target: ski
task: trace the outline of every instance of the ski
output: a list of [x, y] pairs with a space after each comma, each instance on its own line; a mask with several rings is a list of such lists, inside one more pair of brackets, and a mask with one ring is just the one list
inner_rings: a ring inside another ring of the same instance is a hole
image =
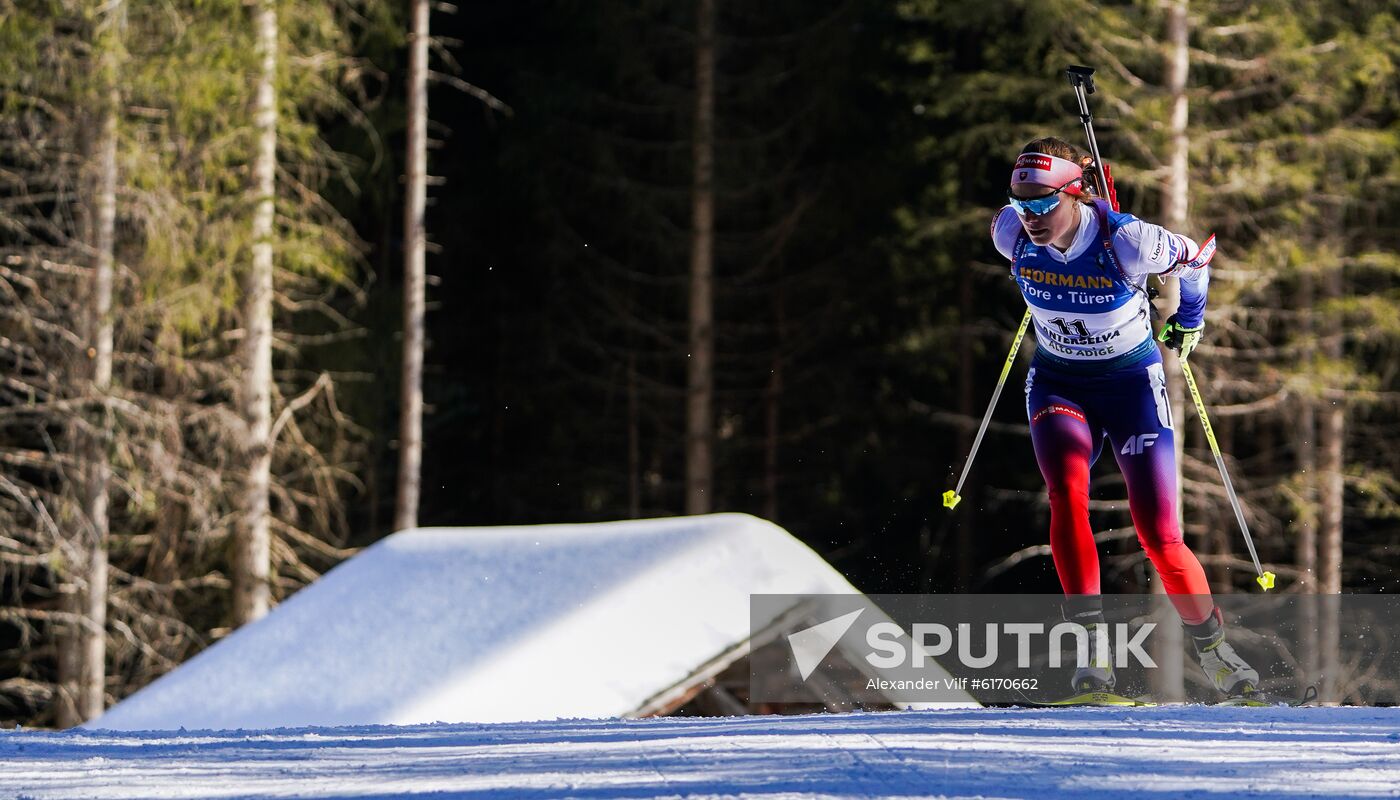
[[1316, 686], [1307, 686], [1300, 698], [1294, 699], [1280, 698], [1270, 694], [1256, 691], [1243, 695], [1228, 698], [1208, 704], [1215, 706], [1260, 707], [1301, 707], [1315, 704], [1318, 696]]
[[[1090, 691], [1055, 700], [1035, 700], [1021, 693], [1021, 701], [1014, 704], [1019, 706], [1043, 708], [1068, 707], [1153, 707], [1160, 705], [1148, 695], [1129, 697], [1105, 691]], [[1315, 686], [1308, 686], [1299, 698], [1289, 699], [1258, 691], [1239, 696], [1201, 703], [1198, 705], [1230, 707], [1302, 707], [1316, 704], [1318, 693]]]
[[1056, 700], [1040, 701], [1022, 695], [1023, 701], [1022, 705], [1037, 707], [1148, 707], [1157, 705], [1150, 698], [1144, 697], [1133, 698], [1105, 691], [1091, 691]]

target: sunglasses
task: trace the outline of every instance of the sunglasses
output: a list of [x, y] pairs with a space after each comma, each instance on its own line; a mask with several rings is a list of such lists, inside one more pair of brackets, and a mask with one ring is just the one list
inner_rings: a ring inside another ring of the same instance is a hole
[[1028, 213], [1037, 216], [1042, 216], [1049, 213], [1059, 205], [1061, 192], [1074, 181], [1070, 181], [1047, 195], [1033, 199], [1019, 198], [1008, 191], [1008, 199], [1010, 204], [1019, 216], [1023, 217]]

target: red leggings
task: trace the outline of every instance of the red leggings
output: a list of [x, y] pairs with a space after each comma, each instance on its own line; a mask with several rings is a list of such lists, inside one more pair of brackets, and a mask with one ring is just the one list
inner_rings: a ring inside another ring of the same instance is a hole
[[1152, 364], [1141, 365], [1104, 376], [1066, 378], [1042, 368], [1033, 368], [1027, 381], [1027, 406], [1036, 458], [1047, 486], [1051, 510], [1050, 543], [1056, 569], [1066, 595], [1100, 594], [1100, 566], [1088, 510], [1090, 468], [1100, 454], [1106, 434], [1127, 484], [1131, 515], [1140, 542], [1183, 621], [1192, 625], [1206, 620], [1214, 606], [1208, 582], [1199, 561], [1183, 541], [1177, 518], [1174, 436], [1165, 393], [1158, 390], [1162, 366], [1154, 359]]

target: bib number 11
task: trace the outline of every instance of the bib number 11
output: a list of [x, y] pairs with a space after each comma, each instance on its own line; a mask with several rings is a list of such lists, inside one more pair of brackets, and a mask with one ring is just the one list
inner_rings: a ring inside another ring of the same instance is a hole
[[1062, 334], [1067, 337], [1073, 336], [1086, 337], [1090, 335], [1086, 325], [1083, 319], [1074, 319], [1067, 322], [1065, 318], [1059, 317], [1049, 321], [1057, 326]]

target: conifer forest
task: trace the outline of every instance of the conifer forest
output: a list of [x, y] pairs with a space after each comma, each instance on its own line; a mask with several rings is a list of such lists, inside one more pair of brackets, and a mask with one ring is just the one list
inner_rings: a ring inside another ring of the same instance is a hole
[[[1006, 175], [1025, 142], [1052, 135], [1086, 146], [1066, 66], [1095, 66], [1094, 126], [1123, 210], [1197, 239], [1218, 236], [1203, 341], [1190, 359], [1253, 539], [1283, 593], [1400, 591], [1400, 7], [1380, 0], [990, 0], [617, 0], [430, 3], [426, 0], [0, 0], [0, 722], [64, 728], [87, 720], [270, 609], [370, 543], [411, 526], [494, 526], [743, 512], [772, 520], [799, 537], [865, 592], [1055, 592], [1046, 489], [1033, 455], [1021, 388], [1034, 341], [1022, 346], [955, 510], [939, 501], [960, 475], [1026, 307], [987, 228], [1006, 201]], [[1255, 571], [1174, 355], [1165, 369], [1180, 439], [1183, 531], [1217, 591], [1251, 591]], [[1123, 478], [1109, 456], [1094, 467], [1090, 509], [1108, 591], [1148, 591], [1155, 580], [1128, 513]], [[1178, 298], [1172, 279], [1156, 301], [1164, 319]]]

